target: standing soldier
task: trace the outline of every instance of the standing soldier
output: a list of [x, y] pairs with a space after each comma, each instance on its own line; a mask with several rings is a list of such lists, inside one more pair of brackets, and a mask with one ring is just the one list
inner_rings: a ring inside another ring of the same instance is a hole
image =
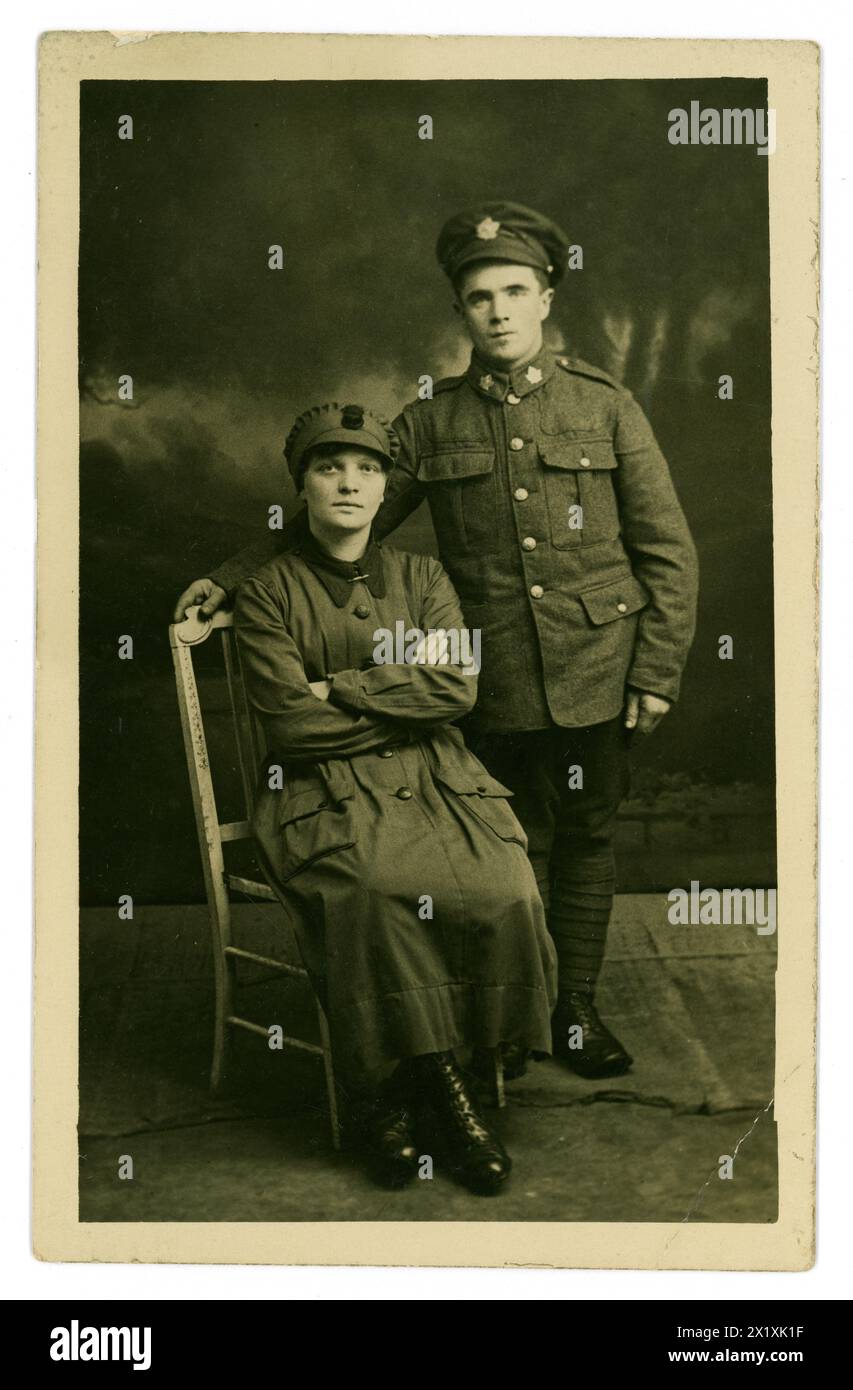
[[[554, 1053], [584, 1077], [615, 1076], [627, 1071], [633, 1059], [599, 1017], [594, 1002], [614, 893], [613, 836], [618, 808], [629, 787], [629, 749], [634, 734], [649, 734], [678, 696], [681, 674], [694, 632], [698, 571], [695, 549], [666, 464], [648, 422], [632, 394], [603, 370], [544, 348], [542, 326], [567, 263], [569, 243], [561, 229], [543, 215], [515, 203], [491, 202], [454, 217], [441, 229], [437, 257], [455, 290], [455, 305], [474, 346], [466, 373], [435, 382], [432, 397], [406, 406], [394, 424], [403, 445], [374, 529], [381, 539], [427, 498], [443, 564], [458, 591], [467, 625], [482, 632], [482, 672], [467, 741], [496, 777], [515, 792], [514, 808], [529, 838], [529, 852], [559, 958], [559, 999], [552, 1021]], [[289, 541], [287, 530], [247, 550], [181, 595], [175, 617], [194, 601], [208, 614], [230, 599], [239, 582]]]

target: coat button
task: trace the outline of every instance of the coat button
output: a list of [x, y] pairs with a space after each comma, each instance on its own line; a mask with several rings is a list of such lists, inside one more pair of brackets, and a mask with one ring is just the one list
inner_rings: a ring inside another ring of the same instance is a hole
[[518, 395], [513, 392], [508, 392], [506, 399], [507, 404], [514, 405], [519, 404], [521, 399]]
[[537, 544], [535, 538], [531, 537], [524, 537], [521, 543], [522, 547], [525, 551], [531, 551], [535, 549]]
[[518, 437], [513, 437], [510, 441], [510, 448], [514, 451], [518, 451], [524, 448], [524, 442], [522, 438]]
[[590, 467], [590, 459], [587, 457], [582, 457], [580, 460], [581, 467]]
[[413, 793], [411, 788], [407, 786], [403, 786], [397, 790], [396, 795], [399, 800], [407, 800], [413, 798]]
[[538, 584], [534, 584], [530, 589], [530, 595], [535, 599], [541, 599], [544, 595], [544, 590], [542, 586]]
[[627, 612], [627, 604], [624, 602], [618, 602], [616, 606], [618, 611], [621, 613]]
[[518, 501], [523, 501], [528, 499], [529, 493], [527, 489], [523, 487], [519, 487], [514, 490], [513, 497]]
[[355, 616], [361, 619], [367, 618], [370, 614], [370, 608], [365, 604], [361, 603], [356, 606], [353, 611]]
[[393, 756], [393, 750], [389, 749], [385, 749], [380, 752], [379, 756], [383, 758], [389, 758]]

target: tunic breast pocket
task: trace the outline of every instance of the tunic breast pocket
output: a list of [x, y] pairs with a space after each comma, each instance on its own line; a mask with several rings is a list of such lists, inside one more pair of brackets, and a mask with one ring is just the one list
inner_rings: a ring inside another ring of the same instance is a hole
[[451, 548], [462, 549], [475, 546], [480, 549], [491, 549], [496, 545], [497, 511], [494, 448], [460, 445], [423, 455], [419, 465], [419, 480], [425, 485], [435, 528]]
[[352, 846], [356, 843], [351, 799], [336, 803], [330, 799], [324, 787], [282, 791], [278, 809], [278, 828], [281, 852], [278, 862], [283, 882], [329, 855]]
[[619, 513], [614, 483], [617, 464], [610, 437], [582, 438], [542, 437], [538, 444], [539, 457], [543, 468], [552, 544], [559, 550], [594, 544], [617, 538], [620, 531]]

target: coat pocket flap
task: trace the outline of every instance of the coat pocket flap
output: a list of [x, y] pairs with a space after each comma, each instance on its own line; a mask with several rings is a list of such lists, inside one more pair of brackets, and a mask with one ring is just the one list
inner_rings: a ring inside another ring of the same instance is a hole
[[579, 597], [591, 622], [598, 625], [631, 615], [646, 606], [649, 601], [649, 595], [641, 583], [634, 576], [629, 576], [581, 593]]
[[515, 794], [483, 769], [458, 768], [445, 766], [440, 766], [435, 773], [436, 778], [452, 790], [461, 795], [482, 798], [496, 797], [508, 799]]
[[503, 841], [516, 843], [526, 851], [528, 846], [527, 837], [509, 802], [513, 792], [481, 768], [445, 768], [436, 771], [435, 778], [461, 797], [460, 805], [472, 814], [476, 821], [486, 826]]
[[280, 827], [313, 815], [321, 810], [338, 809], [343, 802], [354, 795], [354, 783], [351, 769], [345, 761], [335, 760], [319, 764], [313, 772], [286, 772], [284, 789], [280, 793], [277, 811], [277, 822]]
[[424, 454], [420, 460], [418, 477], [421, 481], [430, 482], [447, 481], [490, 473], [494, 468], [495, 452], [489, 449], [460, 449]]
[[591, 439], [563, 439], [557, 440], [546, 440], [539, 443], [538, 448], [539, 456], [545, 467], [582, 472], [615, 469], [618, 465], [613, 451], [612, 442], [609, 438]]
[[321, 810], [335, 806], [324, 786], [317, 787], [297, 790], [284, 789], [281, 794], [278, 809], [278, 823], [280, 827], [312, 815]]

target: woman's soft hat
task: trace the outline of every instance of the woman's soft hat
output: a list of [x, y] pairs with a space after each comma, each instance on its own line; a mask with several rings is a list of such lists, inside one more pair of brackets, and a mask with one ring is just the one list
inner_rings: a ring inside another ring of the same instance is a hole
[[310, 408], [299, 416], [289, 434], [283, 451], [295, 483], [299, 486], [301, 477], [301, 463], [307, 451], [321, 444], [338, 443], [366, 449], [382, 457], [390, 469], [394, 466], [400, 445], [398, 436], [389, 423], [375, 413], [360, 405], [351, 404], [342, 406], [334, 402]]

